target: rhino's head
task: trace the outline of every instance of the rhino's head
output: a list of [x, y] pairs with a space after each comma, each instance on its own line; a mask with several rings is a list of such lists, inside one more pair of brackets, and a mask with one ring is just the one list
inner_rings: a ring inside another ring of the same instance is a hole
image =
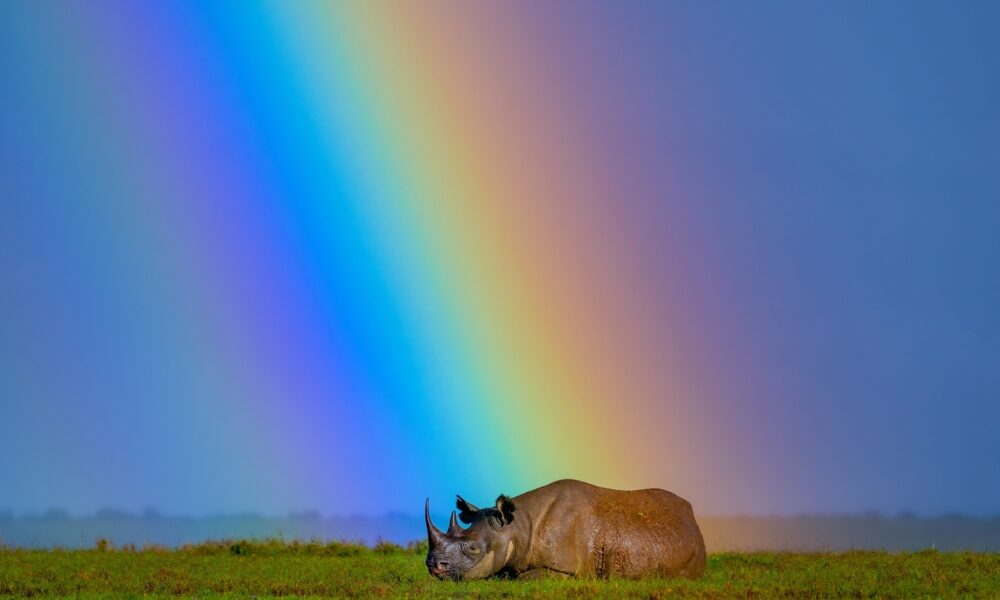
[[429, 499], [425, 506], [425, 519], [428, 533], [429, 549], [426, 562], [429, 572], [440, 579], [460, 580], [465, 579], [480, 579], [495, 574], [503, 568], [513, 549], [513, 531], [509, 525], [513, 522], [515, 507], [510, 498], [502, 495], [497, 499], [495, 507], [480, 509], [458, 496], [456, 505], [459, 511], [458, 518], [470, 525], [467, 529], [460, 526], [453, 510], [447, 532], [442, 532], [435, 527], [429, 516]]

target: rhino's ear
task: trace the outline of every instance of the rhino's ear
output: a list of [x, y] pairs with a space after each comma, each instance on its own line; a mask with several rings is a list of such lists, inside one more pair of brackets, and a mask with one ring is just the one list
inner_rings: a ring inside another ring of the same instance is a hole
[[497, 499], [496, 504], [496, 508], [498, 512], [500, 520], [503, 525], [509, 524], [513, 518], [513, 514], [516, 508], [512, 500], [508, 497], [504, 495], [500, 495]]
[[479, 510], [479, 508], [468, 502], [459, 495], [457, 495], [456, 507], [459, 511], [459, 519], [466, 524], [471, 524], [474, 516]]

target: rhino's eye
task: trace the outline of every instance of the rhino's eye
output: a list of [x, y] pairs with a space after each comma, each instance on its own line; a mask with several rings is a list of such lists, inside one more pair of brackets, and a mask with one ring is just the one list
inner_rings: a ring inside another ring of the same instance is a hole
[[471, 545], [466, 547], [467, 552], [471, 555], [475, 556], [481, 553], [481, 548], [477, 546]]

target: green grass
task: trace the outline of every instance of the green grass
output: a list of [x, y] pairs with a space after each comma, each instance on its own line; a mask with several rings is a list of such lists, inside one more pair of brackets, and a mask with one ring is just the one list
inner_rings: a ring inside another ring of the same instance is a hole
[[0, 550], [0, 597], [48, 597], [123, 598], [183, 596], [212, 597], [274, 597], [279, 596], [383, 598], [721, 598], [890, 598], [953, 597], [1000, 598], [1000, 553], [944, 553], [929, 551], [910, 553], [861, 552], [833, 553], [731, 553], [711, 555], [706, 575], [698, 581], [660, 579], [583, 581], [515, 581], [439, 582], [428, 575], [423, 564], [425, 546], [405, 548], [383, 543], [372, 550], [355, 544], [241, 541], [200, 544], [170, 551], [162, 548], [112, 549], [105, 543], [92, 550]]

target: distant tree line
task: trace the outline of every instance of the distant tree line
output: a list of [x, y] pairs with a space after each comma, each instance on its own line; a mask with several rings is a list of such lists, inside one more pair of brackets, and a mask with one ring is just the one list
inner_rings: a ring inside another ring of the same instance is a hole
[[[316, 540], [343, 540], [371, 544], [381, 541], [403, 544], [425, 537], [423, 520], [419, 516], [393, 513], [378, 517], [356, 516], [322, 516], [318, 511], [305, 511], [281, 517], [269, 517], [250, 513], [196, 517], [167, 516], [151, 509], [138, 514], [108, 509], [89, 516], [72, 516], [61, 510], [15, 516], [10, 511], [0, 512], [0, 544], [18, 547], [92, 547], [99, 538], [117, 546], [154, 544], [172, 547], [209, 540], [255, 539]], [[699, 517], [709, 552], [732, 550], [842, 550], [853, 549], [917, 550], [922, 549], [1000, 551], [1000, 515], [989, 517], [970, 517], [957, 514], [929, 517], [906, 514], [891, 516], [870, 513], [857, 515], [823, 515], [784, 517]]]

